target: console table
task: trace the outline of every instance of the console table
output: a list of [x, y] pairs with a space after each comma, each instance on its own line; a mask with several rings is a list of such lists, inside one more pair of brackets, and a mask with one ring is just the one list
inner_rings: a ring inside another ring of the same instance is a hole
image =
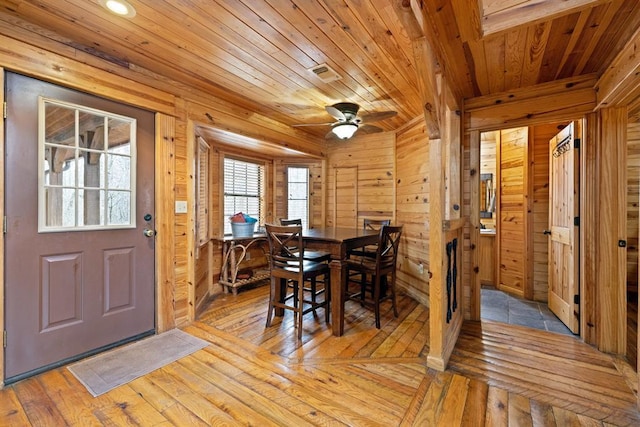
[[260, 246], [266, 255], [264, 245], [267, 244], [266, 234], [255, 234], [250, 237], [238, 237], [226, 236], [221, 240], [223, 244], [223, 255], [222, 268], [219, 282], [225, 292], [232, 292], [236, 296], [240, 287], [266, 279], [270, 277], [269, 269], [266, 266], [262, 269], [254, 269], [251, 277], [243, 279], [238, 279], [238, 275], [242, 261], [245, 259], [249, 249], [253, 246]]

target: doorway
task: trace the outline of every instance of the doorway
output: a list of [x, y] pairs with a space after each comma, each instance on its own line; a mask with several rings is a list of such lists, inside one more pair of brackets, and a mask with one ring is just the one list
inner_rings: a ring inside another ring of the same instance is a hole
[[[544, 231], [548, 229], [549, 213], [549, 150], [550, 140], [562, 129], [566, 127], [567, 121], [499, 131], [480, 133], [480, 206], [489, 205], [488, 213], [480, 209], [479, 262], [479, 276], [481, 288], [480, 317], [484, 318], [564, 333], [568, 331], [547, 308], [549, 263], [548, 258], [548, 237]], [[488, 194], [482, 190], [483, 178], [491, 175], [494, 189]], [[502, 148], [498, 145], [503, 138], [506, 143]], [[487, 260], [487, 253], [492, 259]]]
[[6, 217], [5, 252], [5, 323], [6, 327], [5, 376], [7, 384], [95, 352], [155, 332], [154, 153], [154, 114], [149, 112], [13, 73], [6, 73], [7, 116], [6, 120], [5, 211]]

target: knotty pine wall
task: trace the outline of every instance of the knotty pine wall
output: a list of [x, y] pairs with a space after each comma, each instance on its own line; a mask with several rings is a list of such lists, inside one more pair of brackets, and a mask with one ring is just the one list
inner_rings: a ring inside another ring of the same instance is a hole
[[424, 122], [422, 120], [412, 126], [402, 130], [397, 134], [396, 147], [396, 223], [404, 225], [403, 234], [403, 240], [399, 254], [402, 259], [402, 264], [397, 273], [397, 284], [427, 307], [429, 299], [429, 262], [429, 143]]
[[501, 131], [498, 148], [497, 176], [499, 193], [496, 204], [497, 224], [496, 246], [498, 259], [498, 289], [526, 298], [530, 298], [528, 283], [530, 276], [529, 270], [531, 253], [528, 243], [530, 237], [528, 233], [529, 215], [529, 156], [528, 128], [524, 127], [505, 130]]
[[327, 152], [326, 201], [326, 226], [352, 226], [362, 227], [364, 218], [383, 219], [390, 219], [394, 222], [395, 216], [395, 134], [391, 132], [359, 136], [347, 141], [329, 141]]
[[632, 122], [630, 121], [627, 126], [627, 224], [627, 288], [637, 290], [638, 286], [638, 258], [639, 232], [640, 234], [639, 223], [640, 187], [640, 122]]

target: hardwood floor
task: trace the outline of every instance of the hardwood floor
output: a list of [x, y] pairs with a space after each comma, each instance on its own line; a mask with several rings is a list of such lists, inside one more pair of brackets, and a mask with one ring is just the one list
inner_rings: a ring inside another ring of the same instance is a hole
[[373, 313], [352, 302], [347, 303], [344, 337], [333, 337], [320, 309], [315, 320], [310, 312], [304, 319], [303, 340], [297, 341], [291, 312], [265, 330], [268, 288], [260, 287], [233, 294], [222, 295], [212, 302], [199, 321], [183, 329], [212, 343], [208, 347], [94, 399], [64, 366], [0, 390], [0, 425], [50, 426], [123, 425], [247, 425], [270, 426], [339, 425], [362, 426], [495, 426], [640, 425], [634, 390], [626, 382], [622, 371], [631, 369], [622, 361], [598, 352], [570, 336], [488, 322], [466, 322], [447, 371], [439, 372], [425, 368], [428, 340], [429, 310], [403, 295], [399, 299], [400, 318], [396, 320], [388, 310], [382, 312], [382, 330], [375, 329]]

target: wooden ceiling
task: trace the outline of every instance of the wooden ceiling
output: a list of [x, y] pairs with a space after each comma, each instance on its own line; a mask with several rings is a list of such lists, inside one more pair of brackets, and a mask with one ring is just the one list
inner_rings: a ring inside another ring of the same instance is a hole
[[[600, 75], [640, 26], [640, 6], [637, 0], [385, 0], [173, 0], [128, 0], [136, 7], [136, 15], [131, 19], [116, 17], [101, 7], [99, 0], [0, 0], [0, 33], [9, 28], [22, 34], [32, 33], [100, 57], [120, 66], [156, 77], [159, 87], [182, 96], [217, 97], [287, 125], [333, 122], [323, 107], [342, 101], [358, 103], [363, 114], [389, 110], [398, 111], [397, 117], [374, 123], [386, 130], [395, 130], [422, 114], [412, 42], [416, 35], [407, 25], [407, 11], [412, 11], [440, 60], [440, 67], [461, 98], [472, 98], [569, 77], [588, 74]], [[340, 76], [336, 81], [324, 82], [310, 69], [326, 64]], [[311, 126], [297, 129], [313, 138], [323, 138], [330, 126]], [[209, 136], [236, 143], [240, 138], [210, 129]]]

